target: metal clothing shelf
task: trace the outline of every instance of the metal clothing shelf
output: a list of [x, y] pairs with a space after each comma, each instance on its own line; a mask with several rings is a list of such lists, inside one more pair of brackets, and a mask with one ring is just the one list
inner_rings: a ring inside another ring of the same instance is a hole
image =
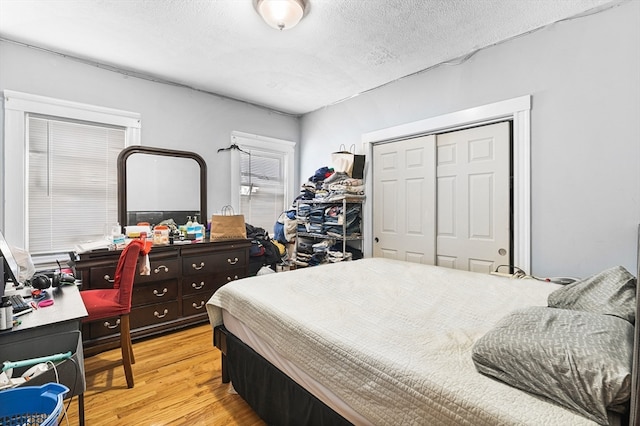
[[[332, 225], [342, 226], [342, 231], [343, 235], [330, 234], [313, 232], [296, 231], [296, 253], [299, 237], [303, 237], [322, 240], [332, 239], [342, 242], [342, 254], [346, 254], [347, 241], [362, 241], [363, 237], [362, 233], [353, 233], [349, 235], [345, 235], [347, 230], [346, 215], [348, 205], [359, 205], [358, 216], [362, 222], [362, 206], [364, 199], [360, 197], [343, 197], [345, 198], [334, 200], [325, 200], [321, 199], [305, 200], [297, 200], [296, 207], [296, 215], [298, 218], [300, 205], [342, 206], [342, 214], [345, 215], [341, 224], [334, 224]], [[362, 230], [362, 223], [360, 223], [360, 230]]]
[[298, 232], [297, 235], [304, 237], [324, 239], [333, 239], [342, 241], [343, 240], [350, 241], [363, 240], [363, 235], [356, 235], [340, 236], [325, 234], [318, 233]]

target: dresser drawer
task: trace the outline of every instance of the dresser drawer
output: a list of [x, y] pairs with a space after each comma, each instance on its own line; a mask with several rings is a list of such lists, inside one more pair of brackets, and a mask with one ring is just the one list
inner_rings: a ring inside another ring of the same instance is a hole
[[216, 278], [216, 274], [211, 274], [209, 275], [205, 275], [189, 277], [184, 277], [182, 284], [182, 291], [183, 297], [189, 295], [201, 293], [205, 293], [210, 295], [218, 289], [221, 285]]
[[155, 260], [151, 257], [150, 262], [150, 275], [141, 275], [137, 274], [134, 281], [136, 284], [141, 283], [177, 278], [179, 275], [179, 269], [180, 263], [177, 258], [161, 259]]
[[230, 268], [244, 267], [247, 261], [245, 249], [238, 249], [220, 253], [205, 254], [183, 257], [183, 275], [187, 276], [204, 274]]
[[133, 288], [132, 301], [132, 306], [138, 306], [153, 303], [158, 303], [167, 301], [176, 300], [178, 296], [178, 283], [177, 278], [163, 281], [142, 284], [136, 283]]
[[223, 285], [228, 283], [245, 277], [246, 275], [246, 270], [243, 266], [243, 268], [239, 268], [227, 270], [219, 271], [214, 275], [214, 281], [216, 284]]
[[160, 324], [169, 321], [174, 320], [178, 318], [178, 310], [179, 306], [178, 301], [174, 300], [169, 302], [161, 303], [139, 307], [137, 307], [131, 310], [130, 319], [132, 329], [153, 325]]
[[188, 316], [206, 313], [206, 303], [213, 293], [202, 293], [194, 296], [184, 297], [182, 301], [183, 305], [183, 316]]
[[94, 339], [111, 335], [116, 334], [120, 332], [120, 320], [118, 317], [114, 317], [88, 323], [90, 338]]
[[[140, 275], [136, 272], [134, 283], [141, 283], [167, 279], [172, 278], [177, 278], [179, 275], [179, 269], [180, 263], [176, 257], [171, 259], [166, 259], [150, 260], [150, 275]], [[117, 262], [111, 265], [92, 268], [90, 272], [90, 281], [92, 289], [103, 288], [112, 288], [114, 281]]]
[[116, 267], [118, 263], [114, 263], [111, 265], [91, 268], [90, 273], [90, 289], [96, 289], [113, 288]]

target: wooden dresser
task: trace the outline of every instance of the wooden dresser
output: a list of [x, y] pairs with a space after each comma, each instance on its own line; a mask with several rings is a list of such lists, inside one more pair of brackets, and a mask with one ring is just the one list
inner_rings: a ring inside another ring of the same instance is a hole
[[[135, 278], [132, 299], [132, 308], [130, 317], [132, 339], [134, 340], [208, 321], [205, 304], [215, 291], [228, 282], [248, 276], [250, 240], [242, 240], [220, 243], [211, 243], [207, 242], [185, 245], [154, 246], [149, 255], [151, 275], [139, 275]], [[96, 251], [81, 254], [75, 266], [77, 277], [82, 279], [82, 289], [111, 288], [120, 251]], [[88, 356], [119, 346], [119, 324], [117, 318], [113, 318], [82, 325], [84, 353]]]

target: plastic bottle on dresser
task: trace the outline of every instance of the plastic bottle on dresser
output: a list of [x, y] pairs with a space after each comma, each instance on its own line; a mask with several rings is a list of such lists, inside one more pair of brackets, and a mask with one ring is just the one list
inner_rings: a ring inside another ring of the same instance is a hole
[[194, 236], [194, 240], [199, 242], [203, 240], [204, 238], [203, 231], [202, 233], [203, 228], [201, 224], [199, 224], [197, 220], [197, 216], [194, 216], [193, 222], [192, 224]]
[[191, 218], [191, 216], [188, 216], [188, 220], [186, 226], [187, 236], [186, 234], [186, 239], [190, 240], [194, 240], [195, 238], [195, 231], [194, 224]]

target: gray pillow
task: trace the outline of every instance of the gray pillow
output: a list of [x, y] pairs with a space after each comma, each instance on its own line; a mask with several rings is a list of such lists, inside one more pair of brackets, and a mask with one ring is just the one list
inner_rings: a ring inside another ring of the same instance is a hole
[[472, 358], [478, 371], [517, 388], [545, 398], [601, 424], [608, 424], [607, 409], [617, 409], [631, 397], [631, 374], [634, 328], [628, 321], [612, 316], [543, 307], [530, 307], [510, 313], [473, 345]]
[[548, 307], [584, 311], [617, 316], [634, 324], [636, 307], [636, 279], [623, 266], [616, 266], [585, 279], [565, 286], [551, 293], [548, 298]]

